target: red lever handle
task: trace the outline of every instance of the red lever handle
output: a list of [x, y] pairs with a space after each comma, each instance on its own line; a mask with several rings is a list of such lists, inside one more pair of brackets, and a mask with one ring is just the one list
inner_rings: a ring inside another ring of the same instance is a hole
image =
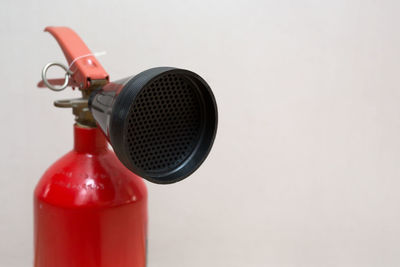
[[49, 32], [57, 41], [61, 48], [66, 58], [71, 70], [72, 74], [71, 76], [72, 80], [71, 84], [80, 88], [81, 89], [87, 89], [93, 80], [109, 80], [109, 76], [86, 45], [76, 33], [72, 29], [65, 27], [46, 27], [45, 31]]

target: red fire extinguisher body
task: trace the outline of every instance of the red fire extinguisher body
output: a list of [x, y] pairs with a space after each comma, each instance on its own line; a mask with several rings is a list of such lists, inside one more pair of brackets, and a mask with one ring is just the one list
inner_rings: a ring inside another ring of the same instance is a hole
[[34, 240], [35, 252], [34, 267], [144, 267], [146, 263], [147, 211], [147, 192], [146, 187], [142, 179], [131, 172], [119, 161], [113, 151], [109, 149], [108, 144], [104, 136], [98, 128], [93, 128], [74, 126], [74, 132], [75, 138], [74, 149], [56, 162], [47, 170], [37, 185], [34, 195]]

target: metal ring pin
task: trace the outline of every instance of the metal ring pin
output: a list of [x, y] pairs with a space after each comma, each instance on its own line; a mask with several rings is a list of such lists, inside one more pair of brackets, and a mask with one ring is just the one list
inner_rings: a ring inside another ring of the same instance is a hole
[[[42, 79], [45, 85], [50, 89], [54, 91], [61, 91], [65, 89], [68, 86], [69, 82], [69, 77], [72, 73], [67, 66], [64, 65], [60, 63], [54, 62], [46, 64], [42, 71]], [[48, 82], [47, 77], [47, 72], [50, 67], [52, 67], [53, 66], [58, 66], [65, 70], [66, 71], [65, 76], [64, 84], [60, 86], [55, 86]]]

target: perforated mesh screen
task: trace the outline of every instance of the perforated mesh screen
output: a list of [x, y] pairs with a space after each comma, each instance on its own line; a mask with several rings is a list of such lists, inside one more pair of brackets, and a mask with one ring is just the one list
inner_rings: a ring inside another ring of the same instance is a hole
[[126, 141], [129, 148], [129, 154], [134, 164], [139, 168], [147, 172], [163, 172], [177, 168], [192, 152], [197, 144], [201, 133], [201, 100], [197, 91], [191, 81], [178, 74], [165, 74], [155, 80], [140, 92], [136, 99], [128, 118]]

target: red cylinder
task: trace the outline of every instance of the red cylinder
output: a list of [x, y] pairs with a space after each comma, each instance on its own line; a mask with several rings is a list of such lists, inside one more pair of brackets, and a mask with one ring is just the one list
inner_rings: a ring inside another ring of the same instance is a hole
[[147, 191], [143, 180], [128, 170], [117, 158], [109, 146], [104, 136], [98, 128], [87, 128], [74, 126], [74, 149], [56, 162], [46, 171], [36, 187], [34, 194], [34, 267], [144, 267], [146, 263], [147, 207]]

